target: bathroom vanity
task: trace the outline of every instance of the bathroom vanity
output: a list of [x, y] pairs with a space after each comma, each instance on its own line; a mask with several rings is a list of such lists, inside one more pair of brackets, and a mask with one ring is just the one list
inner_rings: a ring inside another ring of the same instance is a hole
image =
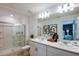
[[33, 56], [78, 56], [79, 54], [79, 47], [78, 47], [71, 45], [67, 45], [60, 42], [54, 43], [56, 42], [51, 43], [53, 42], [49, 42], [45, 40], [35, 39], [31, 39], [30, 42], [30, 47], [31, 45], [30, 50], [30, 55]]

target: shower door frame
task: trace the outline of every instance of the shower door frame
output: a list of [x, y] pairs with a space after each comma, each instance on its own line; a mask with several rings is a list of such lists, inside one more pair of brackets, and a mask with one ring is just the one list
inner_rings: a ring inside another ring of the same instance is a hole
[[[24, 29], [23, 28], [24, 34], [23, 32], [24, 35], [24, 44], [23, 44], [25, 47], [26, 35], [26, 26], [24, 25], [20, 25], [25, 27], [23, 27]], [[12, 24], [8, 24], [7, 26], [7, 23], [4, 25], [5, 24], [0, 22], [0, 26], [4, 26], [2, 25], [10, 27], [17, 27]], [[13, 37], [17, 37], [14, 35], [12, 38], [12, 41], [13, 39], [17, 40], [14, 38]], [[14, 43], [15, 41], [12, 43], [12, 44], [14, 48]], [[4, 38], [4, 40], [5, 40], [5, 39]], [[5, 46], [4, 47], [5, 49]]]

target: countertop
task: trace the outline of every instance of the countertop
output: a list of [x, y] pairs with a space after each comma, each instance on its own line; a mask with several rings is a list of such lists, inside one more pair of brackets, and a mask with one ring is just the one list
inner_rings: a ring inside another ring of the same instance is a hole
[[70, 44], [70, 45], [63, 44], [62, 42], [50, 42], [45, 40], [35, 39], [31, 39], [31, 41], [35, 42], [46, 45], [60, 49], [68, 51], [79, 54], [79, 47], [75, 46]]

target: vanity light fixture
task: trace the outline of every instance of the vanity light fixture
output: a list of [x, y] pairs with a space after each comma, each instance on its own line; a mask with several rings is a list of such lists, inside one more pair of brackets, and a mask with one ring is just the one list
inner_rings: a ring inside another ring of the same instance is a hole
[[48, 11], [46, 11], [38, 15], [38, 18], [43, 18], [41, 19], [48, 17], [50, 16], [48, 15], [50, 15]]
[[16, 23], [13, 25], [17, 26], [22, 25], [20, 23]]
[[64, 4], [63, 6], [63, 10], [64, 12], [68, 12], [68, 4]]
[[73, 11], [74, 9], [74, 4], [72, 3], [70, 3], [69, 9], [71, 10], [69, 11]]
[[62, 13], [63, 13], [63, 11], [62, 6], [58, 6], [58, 8], [57, 12]]
[[74, 9], [75, 8], [70, 8], [70, 11], [73, 11]]
[[15, 15], [11, 14], [10, 16], [13, 17]]
[[61, 13], [66, 12], [68, 12], [68, 10], [71, 11], [75, 10], [74, 9], [74, 4], [72, 3], [68, 4], [65, 4], [61, 6], [58, 6], [58, 8], [57, 12]]

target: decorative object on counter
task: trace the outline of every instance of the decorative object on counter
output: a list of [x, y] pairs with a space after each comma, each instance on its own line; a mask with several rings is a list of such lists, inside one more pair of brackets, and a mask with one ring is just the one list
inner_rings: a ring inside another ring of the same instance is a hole
[[67, 20], [69, 21], [65, 21], [63, 25], [63, 30], [64, 38], [62, 39], [67, 40], [71, 40], [76, 39], [76, 21], [74, 20]]
[[51, 37], [47, 40], [53, 42], [57, 42], [57, 40], [59, 37], [57, 33], [54, 33], [53, 36], [49, 36]]
[[43, 28], [43, 34], [50, 34], [51, 35], [57, 32], [57, 24], [53, 24], [49, 25], [44, 25]]
[[30, 38], [34, 38], [34, 37], [33, 33], [31, 36], [30, 34]]

